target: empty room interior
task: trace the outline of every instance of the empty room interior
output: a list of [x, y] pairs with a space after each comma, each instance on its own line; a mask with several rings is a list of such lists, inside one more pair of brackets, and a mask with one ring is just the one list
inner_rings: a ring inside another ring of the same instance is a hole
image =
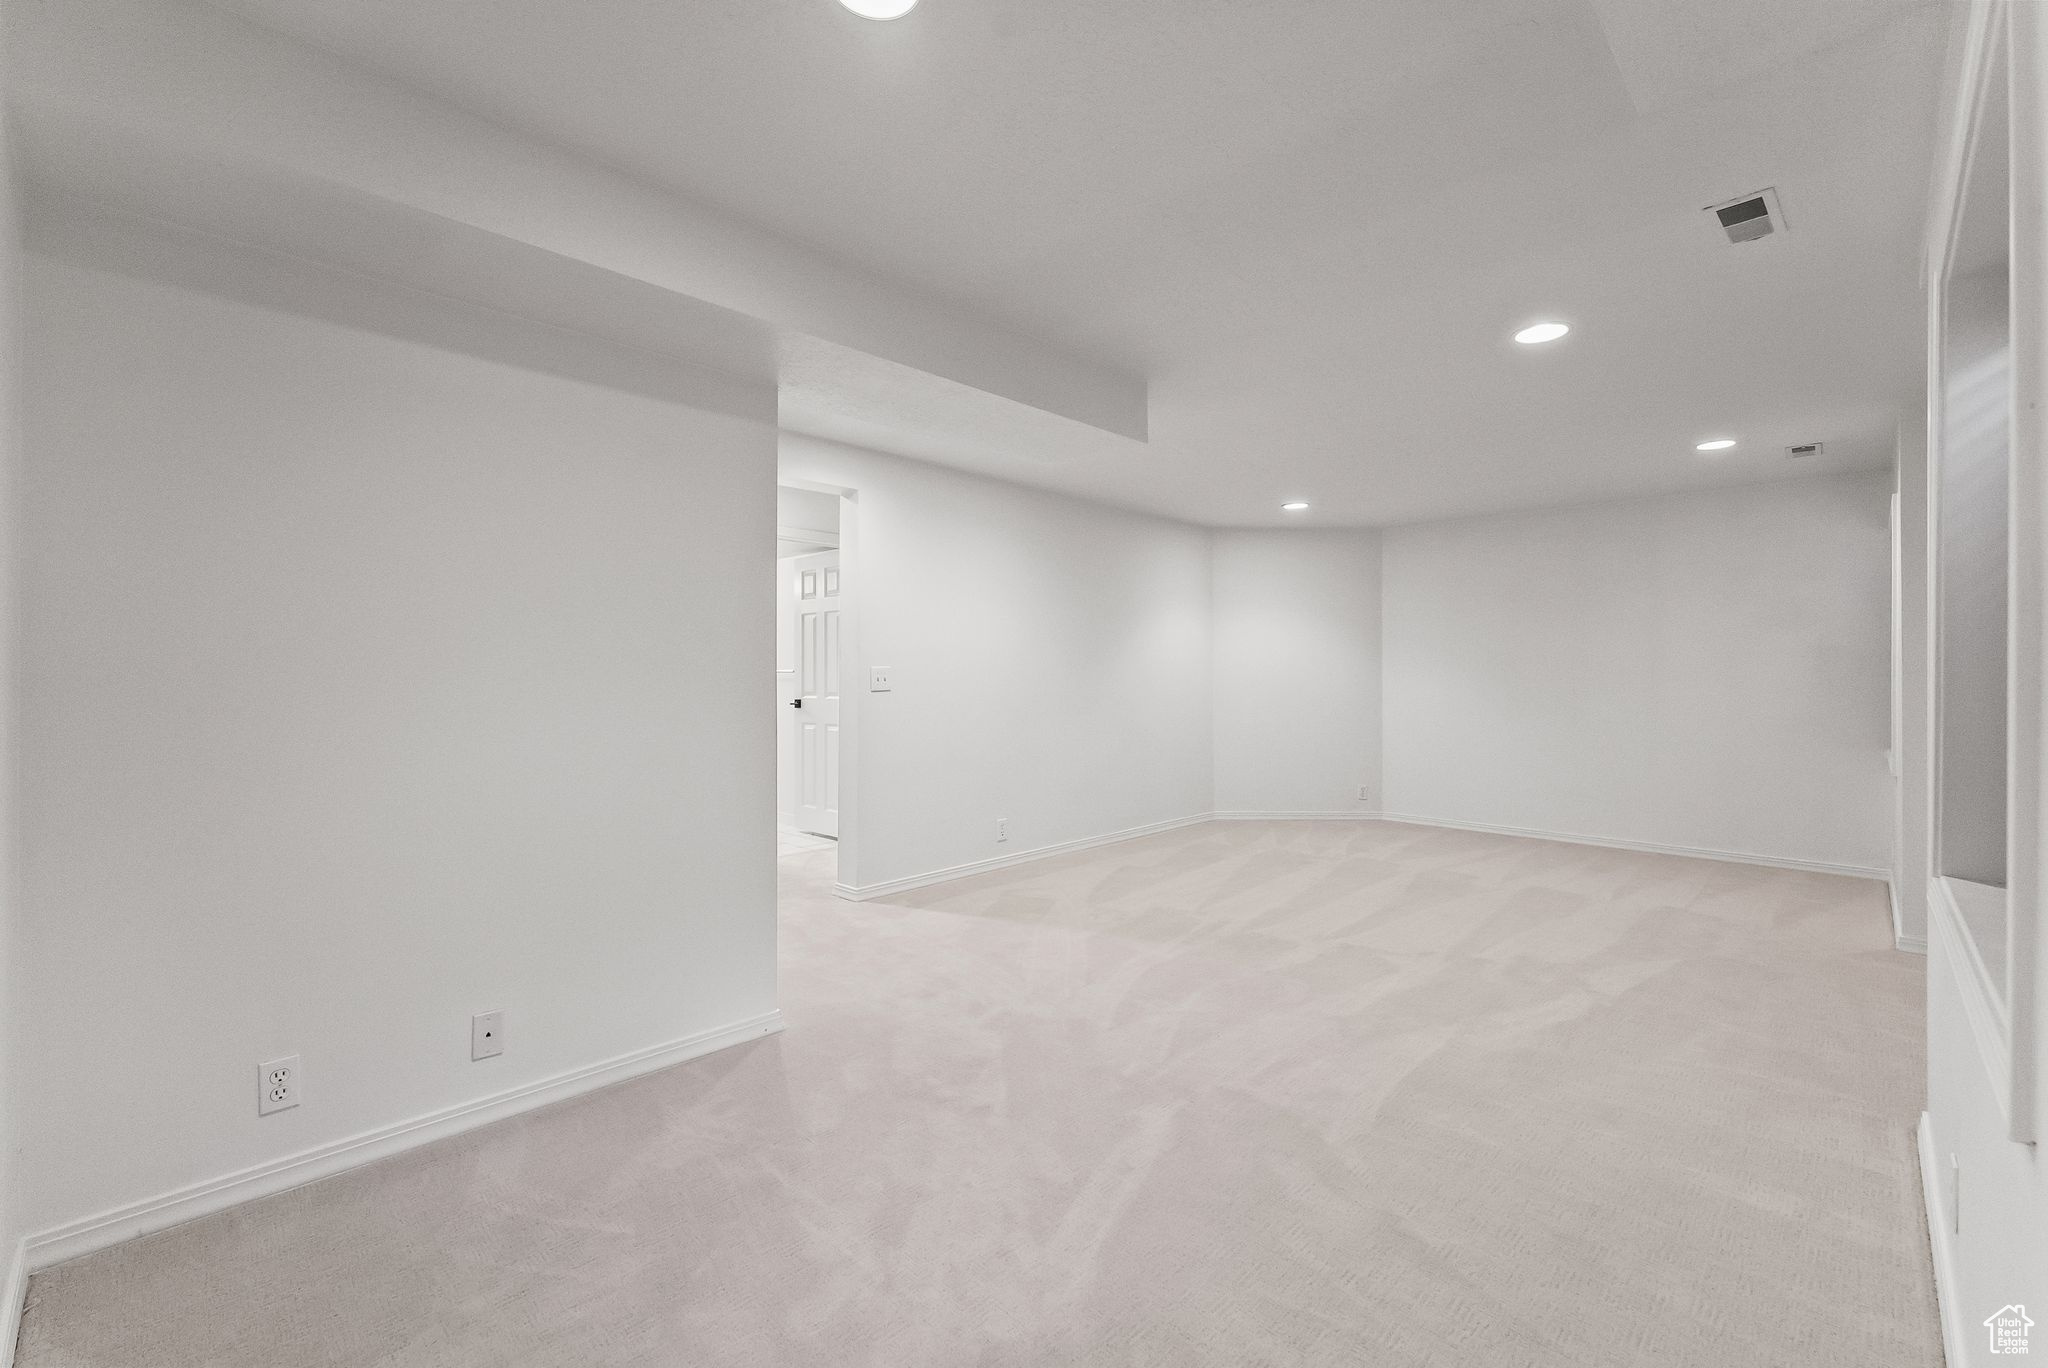
[[1985, 1368], [2048, 1346], [2048, 941], [2048, 4], [2017, 0], [0, 0], [0, 1368]]

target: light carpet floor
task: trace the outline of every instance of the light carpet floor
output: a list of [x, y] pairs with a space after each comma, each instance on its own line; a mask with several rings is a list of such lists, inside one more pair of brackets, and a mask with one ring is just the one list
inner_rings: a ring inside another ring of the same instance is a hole
[[1891, 950], [1884, 887], [1868, 881], [1380, 823], [1209, 824], [860, 905], [831, 897], [829, 852], [782, 860], [785, 1033], [49, 1270], [33, 1279], [21, 1368], [381, 1368], [1128, 1365], [1917, 1367], [1941, 1362], [1911, 1135], [1922, 1098], [1922, 959]]
[[836, 839], [800, 830], [789, 825], [778, 825], [778, 858], [816, 851], [836, 849]]

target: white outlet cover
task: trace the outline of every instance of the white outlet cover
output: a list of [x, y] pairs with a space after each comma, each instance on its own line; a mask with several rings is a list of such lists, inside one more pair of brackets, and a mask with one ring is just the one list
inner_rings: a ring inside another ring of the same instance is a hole
[[501, 1009], [475, 1014], [472, 1019], [472, 1061], [501, 1056], [504, 1050], [504, 1015]]
[[870, 667], [870, 692], [885, 692], [892, 691], [892, 669], [888, 667]]
[[265, 1115], [296, 1107], [300, 1104], [302, 1093], [302, 1068], [299, 1056], [290, 1056], [265, 1063], [259, 1066], [258, 1114]]

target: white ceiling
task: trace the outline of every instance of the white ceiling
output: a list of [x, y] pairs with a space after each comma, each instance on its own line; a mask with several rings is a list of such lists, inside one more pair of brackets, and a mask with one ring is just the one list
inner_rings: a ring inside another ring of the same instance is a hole
[[[1379, 523], [1883, 464], [1898, 411], [1920, 380], [1917, 255], [1947, 5], [1881, 0], [928, 0], [896, 23], [860, 21], [831, 0], [223, 0], [224, 7], [489, 117], [569, 147], [1150, 383], [1150, 443], [1135, 442], [907, 369], [894, 378], [848, 369], [826, 349], [792, 350], [780, 363], [787, 425], [1219, 526], [1279, 523], [1282, 498], [1310, 498], [1315, 522]], [[1766, 185], [1777, 186], [1791, 232], [1755, 246], [1729, 247], [1699, 208]], [[1574, 334], [1548, 348], [1516, 348], [1507, 334], [1539, 316], [1571, 321]], [[1743, 445], [1717, 459], [1694, 455], [1693, 442], [1727, 433]], [[1827, 441], [1820, 463], [1788, 463], [1783, 445]]]

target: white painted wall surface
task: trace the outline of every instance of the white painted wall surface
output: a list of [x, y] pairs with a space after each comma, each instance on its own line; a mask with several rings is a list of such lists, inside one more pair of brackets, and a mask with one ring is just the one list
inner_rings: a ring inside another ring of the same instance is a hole
[[1986, 1058], [1969, 1023], [1951, 934], [1936, 926], [1929, 945], [1927, 1137], [1922, 1157], [1941, 1296], [1961, 1362], [1952, 1360], [1949, 1368], [1991, 1367], [2007, 1359], [1990, 1355], [1984, 1319], [2010, 1303], [2026, 1304], [2037, 1322], [2035, 1356], [2048, 1325], [2039, 1308], [2048, 1298], [2048, 1159], [2039, 1144], [2017, 1144], [2008, 1139], [2008, 1118], [1992, 1086]]
[[[1938, 666], [1937, 727], [1943, 739], [1936, 776], [1941, 837], [1936, 849], [1943, 873], [2002, 888], [2007, 882], [2007, 651], [2012, 357], [2007, 335], [2008, 275], [2003, 264], [1949, 281], [1944, 410], [1946, 457], [1941, 463], [1938, 520], [1932, 549], [1939, 565], [1940, 629], [1945, 641]], [[2003, 927], [1987, 928], [1987, 955], [2003, 956]]]
[[1384, 537], [1385, 811], [1399, 815], [1880, 870], [1890, 866], [1888, 475], [1843, 476], [1391, 529]]
[[[2048, 309], [2048, 171], [2048, 18], [2038, 6], [1977, 3], [1958, 9], [1959, 41], [1952, 47], [1947, 147], [1930, 218], [1930, 315], [1935, 324], [1929, 397], [1951, 409], [1935, 430], [1935, 466], [2005, 464], [1980, 448], [1985, 427], [2012, 420], [2010, 454], [2014, 514], [2011, 668], [2013, 729], [1998, 765], [2011, 761], [2012, 842], [1991, 854], [2011, 874], [2011, 925], [1992, 939], [2013, 993], [1988, 992], [1970, 959], [1970, 926], [1937, 894], [1930, 908], [1928, 983], [1928, 1091], [1920, 1157], [1951, 1368], [1985, 1368], [2029, 1360], [1991, 1352], [1985, 1319], [2010, 1304], [2024, 1305], [2034, 1320], [2031, 1355], [2037, 1360], [2048, 1343], [2048, 1168], [2039, 1099], [2048, 1088], [2048, 1019], [2038, 997], [2048, 980], [2048, 938], [2042, 937], [2042, 866], [2048, 862], [2048, 825], [2040, 821], [2039, 736], [2039, 682], [2048, 668], [2042, 645], [2044, 563], [2042, 469], [2048, 450]], [[1971, 335], [1970, 282], [1947, 275], [1948, 216], [1963, 202], [1962, 133], [1974, 124], [1970, 96], [1976, 65], [1994, 51], [2004, 31], [2011, 75], [1993, 69], [1990, 82], [2011, 93], [2011, 157], [2002, 146], [1970, 178], [1980, 184], [2011, 167], [2010, 209], [1989, 184], [1994, 210], [1981, 216], [2002, 246], [2009, 242], [2013, 309], [2007, 335]], [[1976, 415], [1957, 405], [1974, 397], [1955, 379], [1985, 358], [2009, 370], [2011, 388], [1978, 400]], [[1984, 763], [1980, 735], [1941, 759], [1942, 766]], [[1915, 838], [1924, 865], [1936, 837], [1924, 809]], [[1952, 810], [1944, 815], [1940, 844], [1957, 854]], [[1943, 500], [1959, 482], [1936, 473]], [[1962, 308], [1943, 294], [1959, 285]], [[1916, 721], [1927, 732], [1931, 718], [1925, 710]], [[1943, 593], [1942, 617], [1954, 599]]]
[[[772, 664], [768, 562], [774, 519], [774, 430], [761, 419], [725, 415], [30, 255], [28, 277], [28, 459], [23, 491], [21, 794], [34, 1054], [24, 1060], [31, 1226], [37, 1230], [769, 1012], [774, 1007], [773, 738], [762, 689]], [[259, 1120], [254, 1085], [260, 1061], [302, 1055], [305, 1104]], [[468, 1059], [470, 1013], [505, 1010], [508, 1050], [483, 1064]]]
[[816, 491], [782, 486], [777, 489], [777, 527], [826, 533], [820, 544], [829, 544], [838, 534], [839, 513], [837, 496]]
[[[19, 1060], [26, 1020], [21, 1001], [27, 982], [18, 947], [21, 906], [16, 894], [17, 832], [14, 782], [0, 783], [0, 1364], [11, 1363], [21, 1299], [17, 1259], [26, 1230], [21, 1212], [24, 1184]], [[17, 666], [15, 609], [16, 523], [15, 504], [20, 462], [19, 368], [21, 363], [19, 289], [21, 255], [12, 144], [4, 99], [0, 101], [0, 776], [12, 776], [14, 764], [14, 684]]]
[[1898, 504], [1897, 553], [1897, 674], [1894, 680], [1898, 756], [1895, 797], [1893, 892], [1896, 934], [1902, 947], [1926, 950], [1928, 934], [1927, 882], [1929, 875], [1928, 844], [1924, 836], [1930, 824], [1930, 760], [1927, 721], [1929, 702], [1928, 581], [1927, 414], [1918, 408], [1900, 421], [1894, 484]]
[[[841, 833], [840, 882], [861, 888], [1207, 813], [1211, 791], [1208, 538], [1202, 530], [831, 442], [784, 434], [781, 476], [856, 490], [840, 529], [854, 624], [846, 664], [852, 683], [846, 772], [856, 786]], [[891, 667], [894, 688], [883, 694], [862, 692], [871, 664]], [[1008, 818], [1009, 840], [995, 841], [996, 819]]]
[[1376, 808], [1380, 789], [1380, 533], [1369, 530], [1221, 530], [1212, 535], [1214, 742], [1214, 809], [1225, 814], [1366, 815]]

